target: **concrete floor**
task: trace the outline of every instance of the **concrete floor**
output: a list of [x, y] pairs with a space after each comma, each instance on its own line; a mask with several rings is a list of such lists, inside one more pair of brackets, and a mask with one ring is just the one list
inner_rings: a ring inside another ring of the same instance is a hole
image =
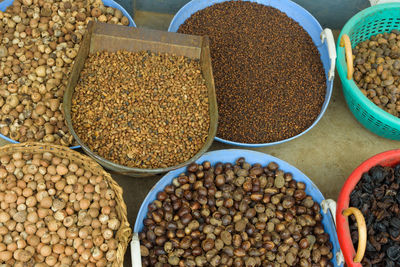
[[[274, 156], [286, 161], [299, 169], [315, 182], [325, 197], [336, 199], [345, 180], [349, 175], [361, 162], [378, 153], [400, 147], [400, 142], [384, 139], [369, 132], [356, 120], [346, 105], [343, 95], [339, 78], [336, 74], [332, 98], [328, 108], [323, 118], [311, 131], [299, 138], [283, 144], [271, 147], [254, 149]], [[113, 175], [114, 179], [124, 188], [124, 198], [127, 204], [129, 222], [133, 226], [135, 222], [135, 218], [142, 201], [150, 189], [162, 176], [158, 176], [147, 178], [135, 178]], [[143, 27], [166, 30], [173, 16], [146, 12], [136, 12], [135, 21], [138, 27]], [[233, 147], [215, 142], [210, 150], [224, 149]], [[130, 254], [128, 249], [124, 266], [130, 266]], [[7, 143], [0, 140], [0, 146]]]

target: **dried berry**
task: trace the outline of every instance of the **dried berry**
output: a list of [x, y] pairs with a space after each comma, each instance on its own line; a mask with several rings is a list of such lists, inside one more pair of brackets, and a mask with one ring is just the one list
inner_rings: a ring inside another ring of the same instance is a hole
[[[398, 175], [399, 165], [392, 168], [379, 165], [371, 168], [368, 172], [364, 173], [353, 191], [350, 195], [350, 201], [351, 205], [361, 210], [365, 217], [368, 237], [366, 252], [362, 263], [365, 267], [369, 264], [376, 264], [380, 266], [384, 264], [391, 266], [398, 266], [400, 263], [400, 213], [397, 189], [399, 188], [398, 179]], [[355, 221], [351, 218], [350, 225], [351, 234], [354, 245], [357, 245], [358, 239], [358, 232]]]
[[394, 217], [396, 218], [392, 218], [390, 221], [390, 226], [394, 227], [396, 229], [400, 229], [400, 218]]
[[396, 245], [398, 246], [392, 246], [387, 249], [386, 253], [389, 258], [390, 259], [394, 261], [397, 261], [400, 257], [400, 246]]

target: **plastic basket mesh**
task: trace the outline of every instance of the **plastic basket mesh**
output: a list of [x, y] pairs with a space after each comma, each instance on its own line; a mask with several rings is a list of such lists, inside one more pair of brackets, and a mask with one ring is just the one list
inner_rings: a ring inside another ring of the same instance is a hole
[[372, 17], [368, 17], [363, 21], [359, 21], [353, 28], [349, 36], [353, 47], [357, 45], [358, 43], [368, 39], [372, 36], [376, 35], [380, 33], [389, 32], [394, 29], [400, 29], [400, 18], [387, 17], [387, 18], [378, 16], [380, 17], [370, 16]]
[[396, 136], [400, 138], [400, 131], [397, 129], [392, 127], [378, 119], [374, 116], [361, 105], [360, 104], [357, 100], [351, 97], [349, 96], [351, 95], [346, 95], [346, 99], [348, 103], [350, 108], [359, 120], [368, 123], [364, 123], [365, 126], [372, 131], [379, 135], [388, 137], [388, 134], [392, 136], [388, 138], [396, 139]]
[[[400, 9], [395, 8], [393, 9], [382, 7], [374, 13], [364, 17], [354, 23], [348, 32], [353, 48], [359, 43], [368, 39], [372, 36], [376, 35], [380, 33], [389, 32], [394, 29], [400, 29]], [[400, 128], [396, 125], [392, 125], [387, 118], [393, 116], [388, 113], [379, 114], [370, 109], [374, 105], [371, 101], [368, 106], [362, 102], [356, 94], [350, 93], [353, 89], [350, 85], [344, 83], [343, 85], [347, 88], [344, 92], [346, 100], [351, 110], [358, 120], [367, 128], [373, 132], [381, 136], [392, 139], [400, 140]]]

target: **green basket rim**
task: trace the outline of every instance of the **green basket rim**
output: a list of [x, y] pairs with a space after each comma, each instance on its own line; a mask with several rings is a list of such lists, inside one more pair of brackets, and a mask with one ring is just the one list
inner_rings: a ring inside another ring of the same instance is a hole
[[[397, 117], [383, 110], [376, 105], [363, 94], [361, 92], [359, 88], [356, 84], [353, 79], [349, 80], [347, 78], [347, 67], [344, 52], [344, 48], [340, 46], [340, 41], [343, 34], [349, 35], [349, 33], [355, 24], [365, 18], [385, 9], [398, 8], [400, 9], [400, 3], [396, 2], [397, 3], [389, 3], [381, 4], [367, 8], [361, 11], [352, 17], [345, 25], [342, 29], [339, 35], [337, 43], [337, 68], [339, 75], [341, 79], [342, 85], [343, 90], [350, 94], [360, 102], [367, 107], [367, 111], [370, 110], [376, 115], [372, 116], [375, 117], [383, 123], [387, 124], [391, 127], [400, 130], [400, 118]], [[399, 15], [400, 18], [400, 12]]]

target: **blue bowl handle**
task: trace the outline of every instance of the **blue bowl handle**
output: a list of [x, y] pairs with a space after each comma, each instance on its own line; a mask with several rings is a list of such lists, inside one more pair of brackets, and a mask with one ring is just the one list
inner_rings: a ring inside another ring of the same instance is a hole
[[326, 39], [328, 50], [328, 51], [331, 64], [330, 63], [330, 68], [328, 74], [328, 80], [331, 81], [333, 80], [335, 73], [335, 66], [337, 54], [336, 53], [336, 48], [334, 38], [331, 29], [327, 28], [325, 28], [321, 33], [320, 37], [323, 44], [324, 43]]
[[[321, 203], [322, 210], [324, 214], [328, 214], [326, 213], [330, 212], [336, 227], [336, 203], [334, 200], [330, 199], [324, 199]], [[344, 257], [342, 252], [340, 248], [339, 250], [336, 254], [336, 261], [338, 265], [339, 266], [343, 264], [344, 262]]]
[[142, 267], [141, 256], [140, 245], [140, 241], [138, 235], [138, 233], [133, 233], [133, 235], [131, 243], [131, 252], [132, 266], [137, 267]]

